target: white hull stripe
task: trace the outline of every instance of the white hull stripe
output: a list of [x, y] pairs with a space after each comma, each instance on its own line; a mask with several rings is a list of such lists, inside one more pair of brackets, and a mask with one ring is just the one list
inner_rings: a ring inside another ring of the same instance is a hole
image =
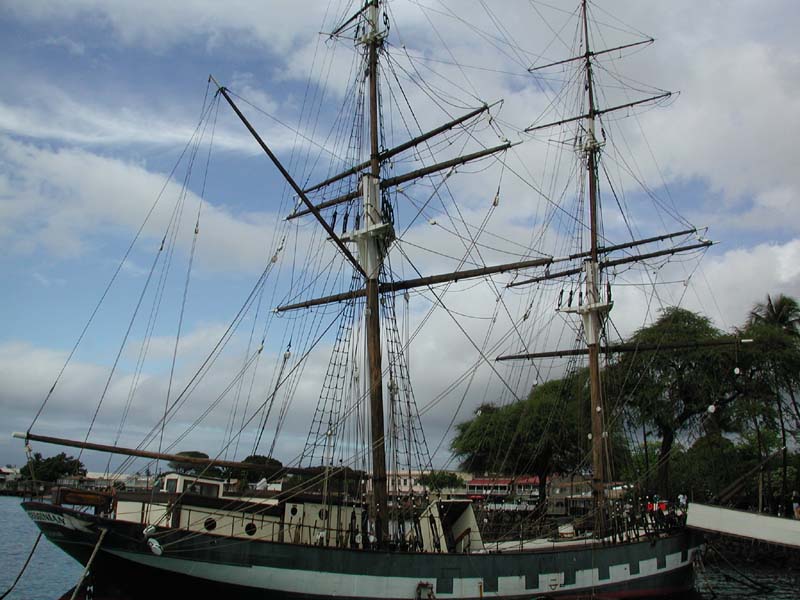
[[[118, 557], [149, 567], [228, 584], [290, 593], [320, 596], [345, 596], [355, 598], [412, 598], [419, 583], [424, 581], [435, 586], [437, 582], [418, 578], [322, 572], [311, 572], [295, 569], [260, 566], [245, 566], [204, 562], [111, 549], [105, 551]], [[628, 564], [614, 565], [609, 570], [610, 579], [599, 580], [598, 569], [576, 571], [575, 583], [563, 585], [563, 573], [539, 574], [537, 588], [526, 588], [526, 576], [500, 576], [497, 592], [482, 590], [482, 579], [471, 577], [453, 577], [451, 594], [436, 589], [436, 597], [465, 598], [529, 595], [533, 592], [545, 593], [589, 590], [593, 588], [627, 583], [657, 575], [664, 575], [691, 564], [691, 559], [682, 562], [680, 553], [666, 555], [666, 567], [658, 570], [656, 558], [640, 561], [638, 574], [632, 575]]]

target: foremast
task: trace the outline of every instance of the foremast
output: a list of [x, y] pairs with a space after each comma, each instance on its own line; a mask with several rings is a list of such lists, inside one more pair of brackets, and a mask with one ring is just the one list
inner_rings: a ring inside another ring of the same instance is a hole
[[[602, 147], [596, 136], [596, 119], [605, 113], [635, 106], [670, 96], [669, 92], [648, 98], [599, 110], [596, 102], [592, 58], [596, 55], [652, 42], [652, 39], [593, 52], [590, 43], [587, 0], [581, 0], [581, 24], [584, 52], [578, 56], [530, 70], [536, 70], [579, 60], [583, 63], [587, 101], [586, 112], [578, 117], [563, 119], [555, 123], [529, 127], [526, 132], [576, 121], [583, 121], [582, 144], [579, 149], [586, 168], [586, 193], [588, 197], [589, 237], [589, 250], [582, 269], [584, 276], [584, 301], [575, 306], [559, 307], [558, 311], [575, 313], [581, 316], [588, 358], [590, 393], [590, 402], [592, 485], [594, 532], [595, 537], [604, 538], [608, 532], [605, 488], [608, 475], [606, 467], [608, 459], [608, 436], [605, 426], [603, 395], [600, 364], [600, 345], [603, 329], [603, 322], [612, 305], [609, 291], [604, 298], [601, 292], [600, 269], [638, 258], [632, 257], [615, 261], [600, 261], [599, 253], [608, 251], [599, 244], [601, 235], [599, 220], [598, 168]], [[700, 243], [670, 250], [650, 253], [655, 256], [711, 245], [707, 240], [700, 240]], [[551, 353], [498, 357], [503, 360], [543, 356]], [[521, 285], [546, 279], [542, 277], [514, 283], [510, 285]], [[559, 275], [570, 275], [581, 271], [576, 269]], [[637, 260], [643, 260], [647, 256], [641, 255]]]

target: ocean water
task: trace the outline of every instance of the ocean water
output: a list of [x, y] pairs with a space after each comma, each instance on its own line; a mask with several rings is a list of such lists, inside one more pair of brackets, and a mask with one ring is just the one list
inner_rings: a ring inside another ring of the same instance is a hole
[[[82, 573], [82, 567], [74, 560], [42, 537], [28, 567], [14, 590], [5, 600], [55, 600], [76, 584]], [[20, 507], [21, 499], [12, 497], [0, 497], [0, 596], [9, 588], [20, 571], [33, 546], [39, 530]]]
[[[697, 592], [692, 600], [800, 600], [800, 572], [787, 569], [780, 569], [765, 565], [727, 566], [723, 569], [712, 564], [697, 572], [696, 582]], [[79, 564], [46, 540], [42, 538], [28, 567], [14, 590], [5, 600], [55, 600], [77, 583], [83, 569]], [[18, 574], [36, 539], [38, 529], [21, 508], [20, 499], [11, 497], [0, 497], [0, 597], [6, 591]]]

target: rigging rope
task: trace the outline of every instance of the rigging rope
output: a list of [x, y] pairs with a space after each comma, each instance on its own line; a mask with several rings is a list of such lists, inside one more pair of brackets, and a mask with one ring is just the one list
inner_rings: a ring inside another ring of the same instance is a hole
[[147, 212], [144, 220], [135, 234], [103, 291], [100, 298], [94, 308], [59, 372], [56, 377], [54, 382], [39, 407], [27, 431], [31, 431], [44, 410], [63, 374], [81, 343], [100, 308], [135, 246], [168, 186], [178, 166], [186, 153], [192, 145], [194, 138], [197, 134], [203, 121], [203, 116], [196, 127], [190, 139], [184, 147], [178, 159], [163, 184], [155, 200]]

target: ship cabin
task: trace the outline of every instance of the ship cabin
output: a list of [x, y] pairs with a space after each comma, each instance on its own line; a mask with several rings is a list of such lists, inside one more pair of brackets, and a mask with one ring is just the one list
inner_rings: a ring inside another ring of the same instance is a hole
[[[54, 499], [57, 504], [93, 506], [96, 514], [141, 526], [143, 531], [162, 529], [178, 529], [219, 536], [294, 544], [367, 549], [372, 548], [375, 540], [373, 526], [366, 503], [352, 499], [329, 497], [325, 503], [319, 495], [302, 496], [264, 492], [260, 495], [241, 495], [227, 489], [227, 480], [176, 472], [160, 474], [150, 491], [119, 491], [101, 492], [63, 488]], [[417, 522], [392, 520], [389, 525], [391, 544], [399, 549], [440, 553], [481, 553], [484, 547], [470, 500], [446, 500], [437, 498], [418, 513]]]
[[173, 494], [178, 493], [189, 494], [212, 498], [221, 498], [225, 496], [225, 480], [212, 477], [200, 477], [195, 475], [175, 472], [164, 473], [155, 483], [154, 486], [155, 491], [163, 493]]

